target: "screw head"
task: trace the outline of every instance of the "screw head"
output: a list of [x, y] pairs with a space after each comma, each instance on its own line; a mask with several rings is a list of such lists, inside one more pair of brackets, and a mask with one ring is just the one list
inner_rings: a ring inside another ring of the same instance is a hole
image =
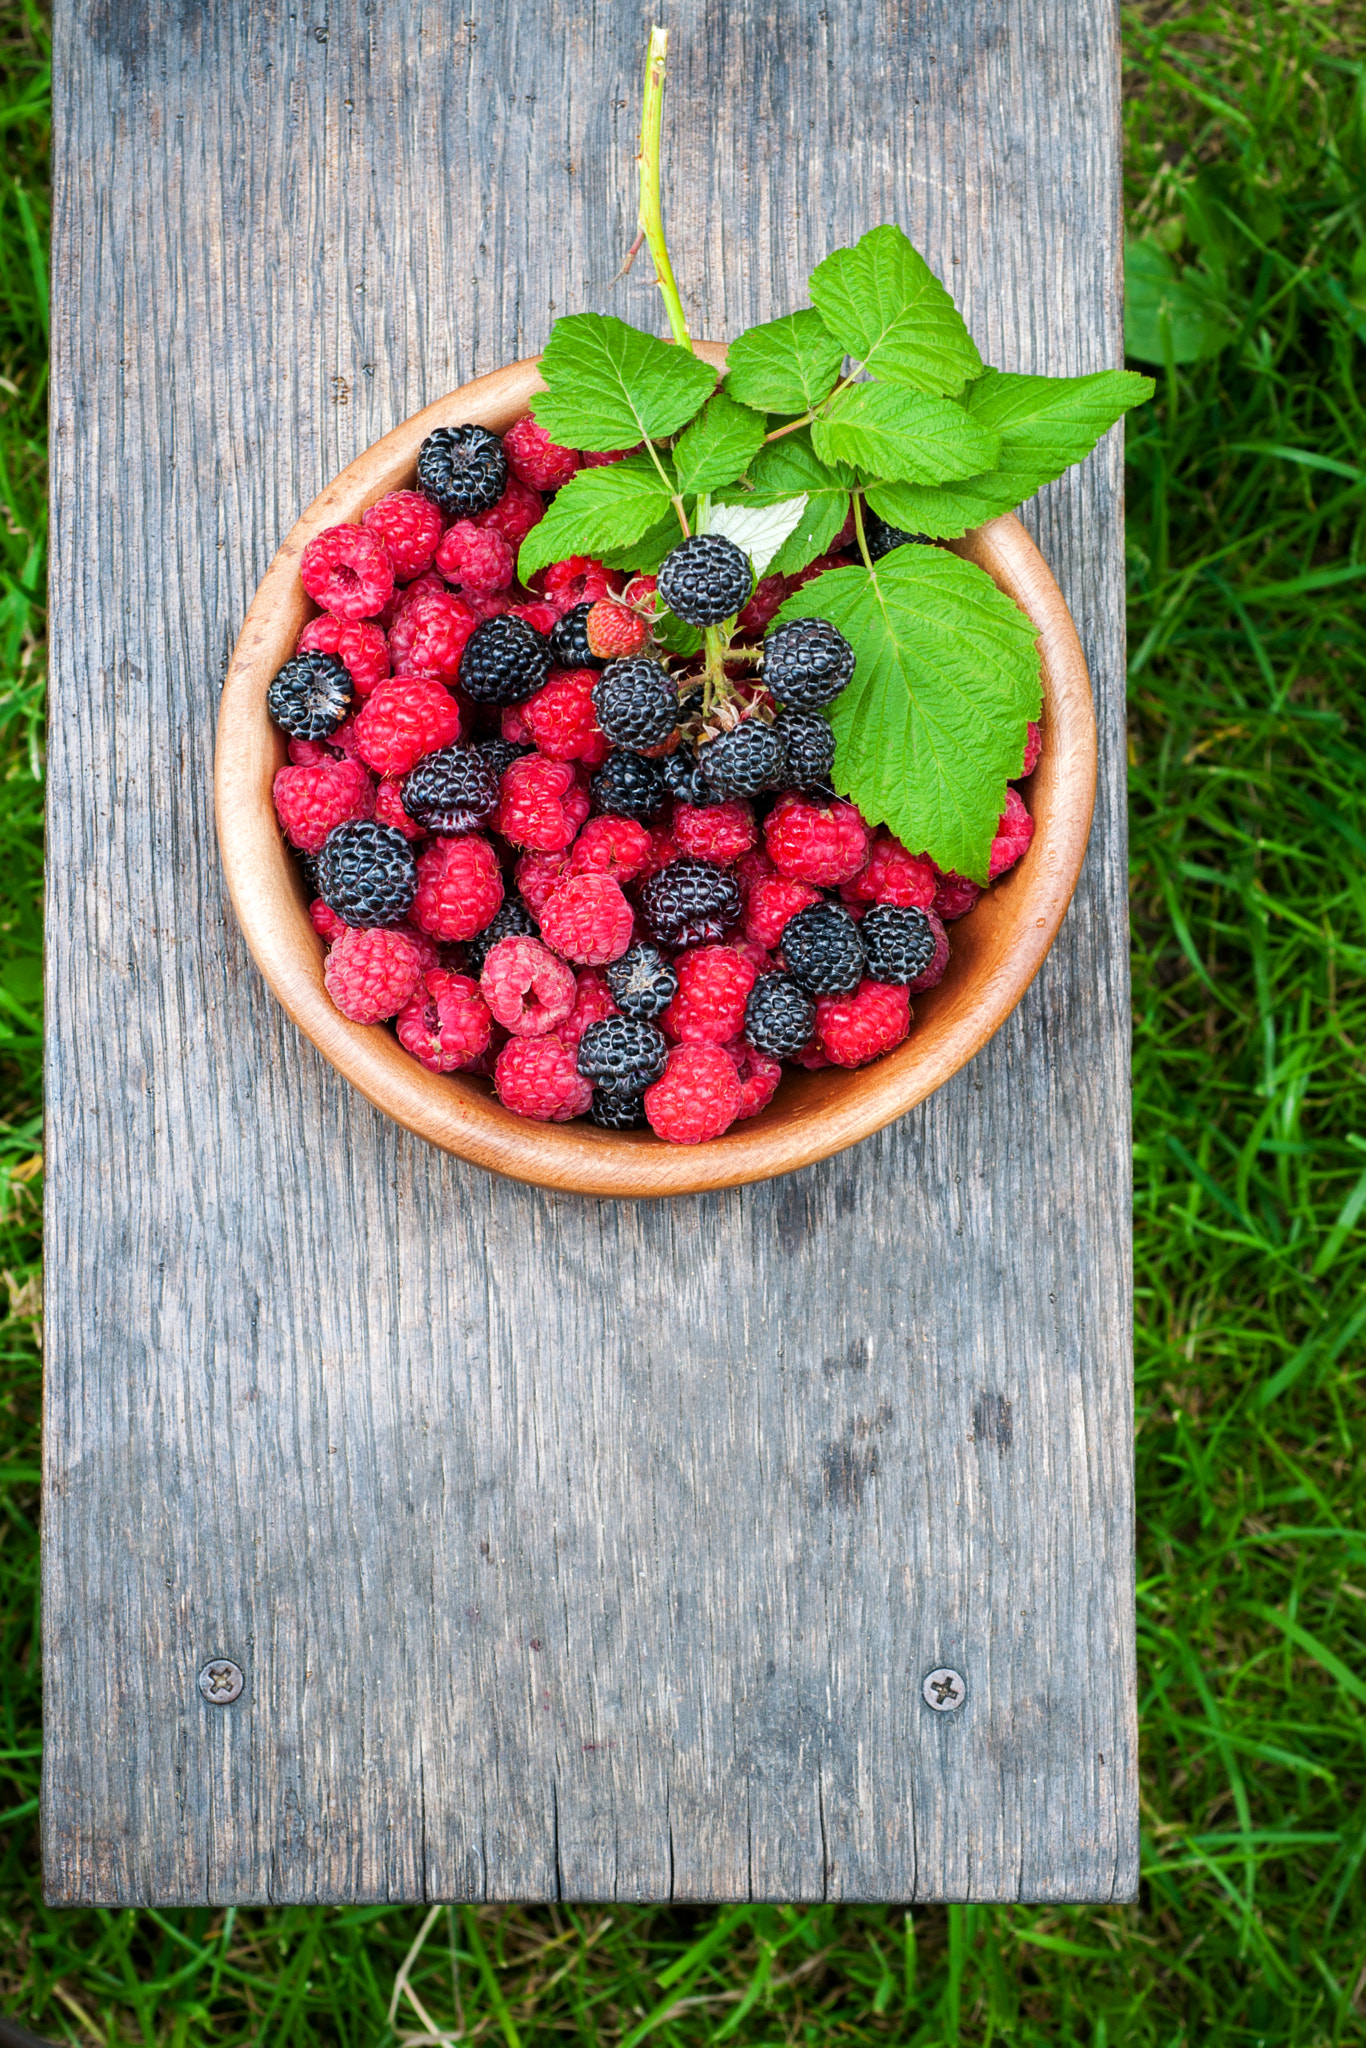
[[243, 1692], [245, 1681], [241, 1668], [234, 1662], [224, 1659], [213, 1659], [199, 1671], [197, 1683], [200, 1694], [210, 1704], [224, 1706], [232, 1704]]
[[935, 1712], [951, 1712], [962, 1706], [966, 1697], [966, 1683], [959, 1673], [947, 1668], [937, 1668], [928, 1674], [922, 1684], [922, 1694], [925, 1701]]

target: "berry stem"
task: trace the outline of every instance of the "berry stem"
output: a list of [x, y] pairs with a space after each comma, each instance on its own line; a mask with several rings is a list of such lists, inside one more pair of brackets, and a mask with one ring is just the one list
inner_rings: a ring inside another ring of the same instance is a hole
[[857, 491], [852, 494], [852, 506], [859, 549], [865, 565], [870, 575], [874, 573], [873, 563], [868, 548], [865, 536], [862, 513], [863, 503], [863, 495], [861, 491]]
[[668, 37], [668, 29], [652, 26], [648, 48], [639, 160], [640, 172], [639, 227], [648, 244], [675, 341], [690, 353], [694, 353], [667, 247], [662, 220], [661, 193], [661, 145], [662, 111]]

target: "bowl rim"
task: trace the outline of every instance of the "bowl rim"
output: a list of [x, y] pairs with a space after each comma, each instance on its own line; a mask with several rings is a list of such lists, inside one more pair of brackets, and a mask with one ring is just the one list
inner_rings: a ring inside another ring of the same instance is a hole
[[[379, 497], [410, 480], [419, 443], [438, 426], [472, 420], [503, 432], [541, 386], [536, 357], [474, 379], [401, 423], [341, 471], [295, 522], [255, 593], [224, 680], [215, 745], [215, 812], [221, 860], [231, 902], [248, 949], [271, 991], [300, 1030], [367, 1099], [416, 1136], [498, 1174], [555, 1191], [616, 1198], [683, 1196], [766, 1180], [833, 1156], [905, 1114], [959, 1071], [1000, 1027], [1027, 991], [1054, 941], [1078, 880], [1089, 835], [1096, 780], [1096, 729], [1088, 672], [1076, 630], [1057, 583], [1018, 518], [1004, 514], [952, 544], [1018, 602], [1039, 631], [1044, 687], [1044, 750], [1025, 794], [1037, 826], [1028, 852], [955, 929], [955, 952], [943, 984], [916, 1001], [916, 1025], [902, 1046], [867, 1068], [788, 1073], [769, 1108], [703, 1146], [675, 1146], [644, 1132], [612, 1133], [582, 1121], [551, 1125], [512, 1116], [476, 1076], [432, 1074], [403, 1050], [388, 1027], [353, 1024], [334, 1009], [323, 983], [324, 944], [312, 926], [302, 878], [276, 822], [270, 785], [287, 747], [265, 712], [266, 690], [312, 611], [297, 574], [304, 545], [324, 527], [354, 520]], [[699, 342], [698, 353], [723, 369], [724, 348]]]

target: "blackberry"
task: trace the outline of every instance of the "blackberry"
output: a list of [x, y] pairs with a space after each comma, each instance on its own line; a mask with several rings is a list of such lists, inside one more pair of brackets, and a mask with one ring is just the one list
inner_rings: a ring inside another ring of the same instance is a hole
[[621, 1131], [642, 1127], [647, 1121], [642, 1096], [638, 1094], [623, 1094], [595, 1087], [590, 1108], [590, 1116], [593, 1123], [605, 1129]]
[[922, 908], [879, 904], [870, 908], [859, 929], [867, 953], [867, 973], [872, 980], [885, 984], [905, 985], [915, 980], [928, 968], [936, 950], [937, 938], [929, 917]]
[[739, 887], [731, 873], [722, 867], [694, 858], [682, 857], [647, 879], [639, 891], [640, 910], [650, 932], [658, 944], [681, 947], [719, 940], [727, 926], [734, 922], [740, 911]]
[[666, 669], [643, 655], [610, 661], [591, 691], [599, 728], [614, 745], [634, 749], [655, 747], [668, 739], [678, 720], [677, 687]]
[[287, 661], [272, 681], [267, 692], [267, 709], [274, 723], [293, 738], [315, 742], [327, 738], [345, 722], [354, 702], [354, 683], [351, 675], [336, 655], [315, 651], [299, 654]]
[[866, 511], [864, 517], [864, 539], [870, 561], [877, 562], [897, 547], [907, 544], [930, 544], [928, 535], [909, 533], [893, 526], [870, 511]]
[[591, 778], [590, 794], [594, 808], [599, 813], [627, 816], [639, 821], [648, 819], [662, 808], [668, 792], [663, 773], [658, 763], [628, 751], [614, 750]]
[[865, 951], [857, 923], [841, 905], [820, 902], [797, 913], [783, 928], [780, 947], [788, 972], [811, 994], [849, 993], [856, 989], [865, 972]]
[[748, 559], [734, 543], [719, 534], [702, 534], [685, 539], [667, 555], [659, 571], [657, 593], [659, 600], [683, 621], [699, 627], [716, 626], [742, 609], [753, 591], [753, 575]]
[[509, 474], [507, 459], [500, 438], [481, 425], [465, 424], [450, 428], [437, 428], [421, 445], [417, 459], [418, 489], [451, 519], [469, 519], [495, 504], [506, 489]]
[[725, 795], [708, 782], [691, 747], [682, 746], [663, 758], [662, 765], [666, 784], [670, 793], [678, 800], [692, 807], [699, 808], [715, 805], [725, 801]]
[[579, 1074], [592, 1081], [597, 1089], [624, 1095], [638, 1095], [664, 1072], [668, 1057], [668, 1045], [662, 1033], [652, 1022], [621, 1016], [590, 1023], [584, 1030], [578, 1046], [576, 1061]]
[[460, 660], [459, 683], [476, 703], [504, 706], [524, 702], [545, 683], [551, 662], [548, 640], [526, 621], [511, 614], [502, 614], [480, 622], [468, 640]]
[[317, 860], [317, 894], [345, 924], [355, 927], [391, 926], [402, 922], [413, 900], [417, 887], [416, 861], [407, 839], [395, 828], [371, 821], [340, 824], [330, 833]]
[[498, 803], [498, 778], [483, 749], [453, 745], [423, 757], [401, 781], [401, 796], [404, 810], [419, 824], [437, 835], [456, 836], [474, 830], [491, 816]]
[[815, 1001], [791, 976], [783, 974], [763, 974], [755, 983], [747, 999], [743, 1038], [757, 1050], [775, 1058], [795, 1058], [809, 1042], [814, 1028]]
[[788, 709], [815, 710], [832, 703], [849, 681], [855, 668], [854, 651], [836, 628], [823, 620], [803, 618], [788, 622], [769, 633], [763, 643], [763, 681], [773, 696]]
[[549, 636], [552, 665], [564, 669], [605, 668], [606, 662], [592, 653], [587, 640], [586, 623], [591, 603], [582, 603], [573, 607], [561, 616]]
[[835, 750], [835, 735], [829, 722], [816, 711], [783, 711], [775, 721], [773, 729], [782, 735], [786, 759], [787, 783], [793, 788], [829, 790]]
[[472, 743], [468, 751], [486, 760], [496, 780], [500, 780], [515, 759], [535, 751], [534, 745], [518, 744], [494, 736]]
[[465, 945], [466, 972], [477, 980], [481, 974], [489, 952], [499, 940], [511, 936], [539, 937], [539, 925], [519, 893], [506, 895], [502, 904], [488, 925]]
[[659, 1016], [673, 999], [678, 990], [678, 976], [656, 947], [643, 942], [636, 942], [620, 958], [606, 966], [604, 974], [610, 992], [619, 1009], [629, 1018], [651, 1021]]
[[782, 737], [776, 727], [752, 718], [703, 745], [699, 752], [699, 765], [706, 780], [724, 797], [752, 797], [765, 789], [779, 787], [785, 779], [786, 763]]

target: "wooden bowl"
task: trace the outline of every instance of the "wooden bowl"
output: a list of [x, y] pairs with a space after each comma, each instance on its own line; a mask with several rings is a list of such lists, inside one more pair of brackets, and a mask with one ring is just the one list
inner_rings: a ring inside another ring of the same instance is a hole
[[[548, 1188], [615, 1197], [682, 1195], [763, 1180], [831, 1156], [901, 1116], [955, 1074], [1001, 1025], [1029, 987], [1058, 931], [1079, 874], [1089, 831], [1095, 785], [1096, 739], [1088, 676], [1075, 629], [1055, 580], [1017, 518], [1000, 517], [954, 545], [1018, 602], [1039, 629], [1043, 661], [1043, 752], [1024, 794], [1037, 828], [1026, 856], [952, 931], [951, 965], [940, 987], [915, 999], [912, 1033], [899, 1049], [866, 1069], [788, 1072], [768, 1109], [714, 1141], [694, 1148], [664, 1144], [647, 1131], [612, 1134], [585, 1121], [558, 1125], [521, 1120], [502, 1108], [485, 1078], [430, 1073], [401, 1049], [390, 1028], [352, 1024], [334, 1009], [323, 984], [324, 945], [312, 927], [300, 873], [278, 830], [271, 781], [286, 757], [286, 740], [266, 716], [266, 690], [313, 610], [297, 573], [304, 545], [323, 527], [353, 520], [390, 489], [412, 486], [418, 445], [435, 427], [473, 420], [501, 432], [524, 413], [540, 382], [534, 358], [477, 379], [405, 422], [345, 469], [300, 518], [276, 556], [252, 603], [226, 679], [218, 724], [215, 777], [217, 826], [227, 885], [247, 944], [274, 995], [327, 1059], [376, 1106], [427, 1141], [497, 1172]], [[705, 343], [698, 351], [721, 367], [725, 351]]]

